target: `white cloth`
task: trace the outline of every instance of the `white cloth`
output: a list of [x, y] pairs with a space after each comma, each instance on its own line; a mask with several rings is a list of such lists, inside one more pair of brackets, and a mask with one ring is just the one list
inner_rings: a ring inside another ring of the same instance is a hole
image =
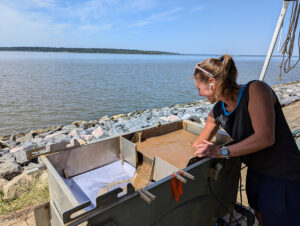
[[[117, 161], [112, 163], [96, 169], [74, 177], [69, 179], [65, 179], [65, 181], [72, 192], [80, 203], [90, 200], [94, 204], [90, 207], [95, 207], [96, 203], [96, 198], [100, 189], [108, 185], [117, 181], [128, 180], [132, 178], [134, 173], [136, 169], [125, 161], [123, 166], [121, 163], [121, 159]], [[119, 183], [112, 185], [114, 186], [109, 187], [108, 192], [118, 187], [126, 186], [130, 182], [122, 182], [124, 183]]]

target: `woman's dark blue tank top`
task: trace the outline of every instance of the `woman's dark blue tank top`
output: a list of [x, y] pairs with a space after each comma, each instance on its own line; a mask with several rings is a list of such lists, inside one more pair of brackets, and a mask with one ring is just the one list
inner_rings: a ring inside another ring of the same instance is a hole
[[[276, 103], [274, 104], [275, 118], [275, 141], [274, 145], [257, 152], [243, 156], [241, 156], [241, 161], [247, 165], [250, 170], [266, 175], [289, 180], [300, 181], [300, 152], [294, 140], [283, 113], [279, 102], [276, 96]], [[224, 105], [221, 101], [217, 102], [213, 109], [214, 118], [219, 123], [235, 142], [241, 141], [252, 135], [254, 132], [248, 110], [249, 96], [249, 87], [252, 81], [241, 88], [238, 102], [234, 110], [230, 113], [226, 112]]]

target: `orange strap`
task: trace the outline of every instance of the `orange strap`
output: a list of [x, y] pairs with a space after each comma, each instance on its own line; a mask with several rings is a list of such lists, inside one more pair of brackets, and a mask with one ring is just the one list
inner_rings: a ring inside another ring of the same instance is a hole
[[176, 175], [174, 174], [173, 173], [173, 178], [170, 180], [172, 192], [173, 194], [173, 196], [178, 204], [179, 201], [179, 196], [183, 194], [182, 183], [181, 181], [176, 179]]

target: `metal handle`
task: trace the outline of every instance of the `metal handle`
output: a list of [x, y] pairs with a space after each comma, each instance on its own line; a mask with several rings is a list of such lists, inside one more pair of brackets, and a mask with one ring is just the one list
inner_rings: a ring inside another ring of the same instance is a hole
[[141, 198], [150, 205], [152, 201], [151, 198], [150, 198], [140, 190], [138, 190], [138, 192]]
[[176, 178], [182, 182], [185, 183], [187, 183], [187, 180], [181, 176], [177, 174], [175, 174]]
[[151, 193], [143, 188], [141, 189], [143, 192], [144, 193], [148, 196], [153, 200], [157, 199], [156, 198], [156, 196]]
[[179, 171], [179, 173], [181, 173], [188, 178], [194, 180], [195, 178], [196, 177], [187, 172], [183, 171]]

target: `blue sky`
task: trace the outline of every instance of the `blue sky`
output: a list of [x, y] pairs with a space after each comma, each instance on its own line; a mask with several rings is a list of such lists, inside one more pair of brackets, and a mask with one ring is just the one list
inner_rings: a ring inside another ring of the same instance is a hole
[[165, 51], [187, 53], [209, 54], [213, 53], [220, 54], [226, 53], [235, 54], [266, 54], [282, 5], [283, 0], [253, 0], [249, 1], [225, 0], [122, 0], [10, 0], [0, 0], [0, 46], [38, 46], [116, 48]]

